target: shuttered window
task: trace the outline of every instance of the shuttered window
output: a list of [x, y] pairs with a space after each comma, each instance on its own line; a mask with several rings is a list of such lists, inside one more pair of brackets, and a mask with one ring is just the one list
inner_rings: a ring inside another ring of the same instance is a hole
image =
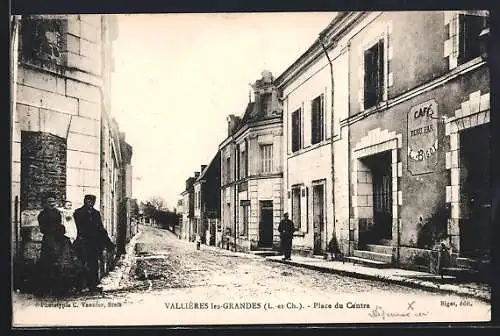
[[302, 138], [301, 140], [302, 134], [301, 113], [301, 109], [298, 109], [292, 113], [292, 152], [295, 152], [299, 150], [302, 146]]
[[487, 24], [487, 17], [475, 15], [460, 14], [458, 17], [458, 23], [459, 29], [458, 36], [458, 63], [462, 64], [476, 57], [480, 56], [480, 41], [479, 36], [482, 30]]
[[291, 209], [292, 207], [291, 219], [293, 222], [297, 230], [300, 230], [301, 226], [301, 189], [299, 185], [298, 187], [294, 187], [292, 188], [292, 192]]
[[383, 100], [384, 68], [384, 40], [380, 39], [377, 43], [364, 52], [364, 58], [364, 108], [366, 109], [371, 107]]
[[311, 112], [311, 143], [314, 144], [321, 142], [325, 138], [324, 129], [325, 129], [324, 124], [324, 95], [322, 94], [317, 97], [312, 101]]
[[262, 145], [260, 146], [261, 158], [261, 172], [264, 173], [268, 173], [272, 172], [273, 168], [273, 146], [271, 145]]

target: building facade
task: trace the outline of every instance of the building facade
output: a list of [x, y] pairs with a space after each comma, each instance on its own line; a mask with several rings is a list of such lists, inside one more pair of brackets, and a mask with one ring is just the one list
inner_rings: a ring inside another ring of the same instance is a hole
[[208, 166], [202, 165], [200, 174], [194, 183], [194, 217], [196, 224], [196, 232], [200, 237], [203, 244], [216, 246], [216, 240], [220, 241], [220, 234], [221, 230], [220, 221], [220, 208], [221, 204], [220, 197], [220, 155], [218, 151]]
[[[345, 167], [345, 162], [333, 160], [334, 152], [347, 145], [347, 139], [341, 137], [338, 131], [339, 118], [348, 116], [348, 60], [346, 51], [343, 46], [328, 47], [328, 55], [318, 39], [305, 53], [276, 79], [283, 101], [283, 127], [284, 133], [282, 157], [284, 168], [283, 194], [285, 198], [285, 209], [297, 228], [293, 242], [295, 252], [307, 255], [320, 255], [326, 252], [328, 244], [340, 234], [336, 229], [341, 230], [334, 218], [334, 206], [337, 205], [336, 212], [345, 211], [347, 206], [338, 206], [342, 203], [334, 203], [334, 198], [347, 199], [347, 190], [343, 188], [334, 188], [333, 179], [333, 170], [341, 180], [341, 172]], [[338, 29], [340, 22], [334, 21], [322, 34], [329, 34]], [[339, 84], [334, 85], [332, 78]], [[332, 107], [335, 112], [332, 116]]]
[[194, 240], [195, 232], [193, 227], [194, 207], [194, 187], [195, 177], [189, 177], [185, 183], [185, 190], [181, 193], [182, 201], [182, 214], [181, 237], [182, 239], [190, 241]]
[[[303, 220], [303, 206], [293, 206], [304, 198], [313, 211], [306, 211], [312, 222], [312, 234], [294, 240], [294, 249], [301, 250], [304, 244], [315, 252], [315, 221], [320, 223], [314, 200], [307, 200], [307, 185], [302, 180], [313, 182], [331, 169], [332, 199], [332, 210], [327, 209], [326, 230], [334, 233], [344, 254], [359, 259], [411, 268], [429, 269], [431, 250], [443, 241], [451, 247], [452, 266], [474, 268], [489, 260], [489, 244], [491, 196], [490, 148], [491, 144], [490, 115], [490, 82], [486, 45], [489, 34], [488, 13], [484, 11], [448, 11], [440, 12], [341, 12], [321, 34], [321, 38], [278, 78], [277, 84], [283, 92], [285, 134], [287, 150], [285, 155], [285, 190], [292, 201], [285, 204], [294, 221]], [[333, 112], [325, 121], [325, 141], [330, 140], [331, 166], [321, 152], [322, 130], [309, 125], [322, 118], [315, 101], [323, 94], [326, 114]], [[321, 162], [323, 173], [317, 173], [313, 162]], [[307, 167], [309, 171], [299, 173], [300, 167]], [[320, 233], [322, 248], [326, 242]]]
[[224, 244], [231, 245], [235, 248], [244, 251], [276, 247], [279, 242], [279, 235], [277, 231], [283, 208], [282, 195], [282, 188], [283, 170], [281, 157], [282, 145], [282, 108], [278, 98], [278, 91], [273, 82], [274, 78], [270, 72], [263, 70], [262, 77], [252, 85], [254, 93], [255, 101], [248, 104], [246, 110], [241, 119], [232, 115], [228, 117], [228, 138], [220, 145], [221, 167], [221, 218]]
[[351, 186], [350, 193], [353, 211], [350, 222], [355, 231], [353, 244], [359, 252], [353, 251], [354, 255], [377, 259], [376, 251], [391, 257], [381, 257], [400, 265], [428, 267], [430, 250], [443, 239], [451, 246], [455, 266], [472, 266], [474, 261], [489, 260], [489, 224], [491, 166], [489, 117], [490, 113], [489, 96], [490, 85], [489, 72], [482, 41], [488, 34], [488, 13], [484, 11], [442, 12], [372, 13], [366, 19], [371, 19], [351, 41], [350, 66], [350, 115], [343, 123], [349, 128], [349, 137]]
[[103, 111], [108, 111], [110, 62], [112, 57], [112, 41], [116, 35], [116, 24], [112, 16], [100, 15], [72, 15], [50, 16], [35, 15], [23, 17], [12, 17], [11, 74], [12, 78], [12, 106], [11, 143], [12, 153], [11, 168], [12, 178], [13, 250], [16, 263], [20, 265], [18, 274], [38, 260], [42, 235], [39, 230], [37, 216], [42, 208], [42, 197], [48, 190], [56, 193], [58, 202], [71, 201], [74, 209], [81, 207], [85, 193], [96, 195], [96, 208], [101, 209], [103, 195], [101, 191], [101, 127]]

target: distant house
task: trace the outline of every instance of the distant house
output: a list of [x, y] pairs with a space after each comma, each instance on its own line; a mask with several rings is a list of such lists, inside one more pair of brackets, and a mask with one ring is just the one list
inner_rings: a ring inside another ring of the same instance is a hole
[[200, 175], [197, 173], [194, 177], [190, 177], [186, 180], [185, 185], [185, 190], [181, 193], [182, 201], [182, 223], [180, 232], [181, 238], [190, 241], [194, 240], [195, 236], [195, 231], [193, 226], [194, 222], [193, 220], [194, 214], [194, 189], [193, 185], [196, 179]]
[[216, 245], [216, 233], [221, 233], [220, 220], [220, 154], [218, 151], [208, 166], [202, 165], [200, 175], [194, 183], [194, 217], [196, 232], [201, 238], [201, 242], [208, 245]]

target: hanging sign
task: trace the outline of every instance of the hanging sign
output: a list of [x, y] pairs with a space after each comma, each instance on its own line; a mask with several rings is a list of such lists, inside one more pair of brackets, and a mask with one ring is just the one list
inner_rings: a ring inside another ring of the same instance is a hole
[[408, 154], [408, 171], [414, 175], [429, 173], [434, 171], [437, 164], [438, 134], [438, 107], [435, 100], [428, 100], [430, 101], [411, 107], [408, 113], [408, 130], [407, 134]]

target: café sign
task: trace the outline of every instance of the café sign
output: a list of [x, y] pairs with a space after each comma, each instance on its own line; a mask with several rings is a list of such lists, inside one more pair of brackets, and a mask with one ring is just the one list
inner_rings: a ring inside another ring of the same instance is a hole
[[414, 175], [423, 174], [433, 172], [437, 164], [438, 134], [438, 107], [436, 101], [433, 99], [424, 103], [411, 107], [408, 113], [408, 130], [407, 134], [408, 152], [408, 171]]

